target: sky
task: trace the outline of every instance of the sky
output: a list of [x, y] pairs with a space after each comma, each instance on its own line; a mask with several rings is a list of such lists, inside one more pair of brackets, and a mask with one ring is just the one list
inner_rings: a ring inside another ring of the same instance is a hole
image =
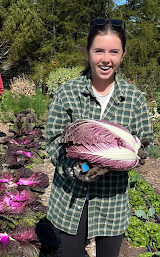
[[120, 5], [127, 3], [126, 2], [126, 0], [114, 0], [115, 4]]

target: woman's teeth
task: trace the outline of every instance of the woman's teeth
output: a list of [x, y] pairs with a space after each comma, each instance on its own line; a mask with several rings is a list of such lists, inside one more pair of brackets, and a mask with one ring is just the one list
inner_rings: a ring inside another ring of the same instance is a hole
[[110, 67], [100, 67], [100, 69], [103, 69], [101, 70], [106, 71], [110, 69]]

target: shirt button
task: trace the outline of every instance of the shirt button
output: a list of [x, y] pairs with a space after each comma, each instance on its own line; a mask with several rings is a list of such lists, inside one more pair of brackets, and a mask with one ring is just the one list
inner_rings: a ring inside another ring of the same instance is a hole
[[79, 207], [78, 205], [78, 209], [81, 209], [80, 205]]
[[84, 191], [87, 191], [87, 187], [86, 188], [85, 186]]
[[101, 108], [99, 105], [97, 107], [98, 109]]

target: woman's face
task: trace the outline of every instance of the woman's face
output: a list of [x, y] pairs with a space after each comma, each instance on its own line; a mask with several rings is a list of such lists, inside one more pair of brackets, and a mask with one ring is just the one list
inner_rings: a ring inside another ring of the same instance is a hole
[[107, 34], [97, 35], [94, 39], [90, 49], [88, 53], [88, 59], [90, 63], [93, 83], [96, 79], [101, 80], [111, 83], [114, 79], [114, 75], [120, 64], [123, 58], [124, 54], [121, 41], [119, 37], [111, 32]]

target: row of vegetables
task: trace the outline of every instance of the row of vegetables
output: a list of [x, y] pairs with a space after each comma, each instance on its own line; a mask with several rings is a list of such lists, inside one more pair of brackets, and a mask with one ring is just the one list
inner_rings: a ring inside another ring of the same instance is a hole
[[[0, 146], [1, 161], [0, 168], [0, 256], [7, 257], [19, 257], [23, 256], [28, 257], [38, 257], [45, 236], [46, 237], [41, 221], [44, 221], [47, 226], [47, 231], [51, 229], [46, 219], [46, 208], [41, 202], [40, 197], [48, 186], [49, 182], [48, 176], [39, 170], [34, 169], [35, 164], [42, 164], [45, 158], [47, 158], [44, 147], [43, 125], [39, 123], [36, 113], [31, 109], [26, 109], [17, 114], [14, 122], [10, 128], [12, 135], [3, 137]], [[160, 246], [160, 197], [156, 194], [151, 186], [137, 173], [132, 169], [129, 173], [129, 192], [130, 204], [132, 215], [129, 227], [125, 235], [127, 239], [132, 246], [145, 247], [148, 249], [148, 253], [139, 256], [159, 256]], [[50, 231], [50, 238], [52, 237], [51, 245], [57, 244], [56, 238], [54, 238], [54, 231]], [[49, 247], [46, 242], [45, 238], [45, 248]]]
[[45, 157], [44, 146], [44, 140], [42, 131], [43, 127], [41, 124], [38, 124], [36, 113], [31, 109], [28, 109], [21, 112], [16, 116], [15, 120], [10, 129], [12, 131], [11, 136], [6, 136], [1, 139], [1, 161], [0, 184], [0, 256], [7, 257], [23, 257], [21, 256], [30, 257], [38, 257], [41, 246], [41, 229], [39, 225], [41, 220], [45, 220], [46, 214], [46, 207], [41, 203], [40, 196], [44, 193], [46, 188], [48, 187], [49, 181], [47, 174], [40, 171], [35, 171], [34, 168], [35, 164], [42, 164]]
[[155, 193], [153, 189], [134, 169], [129, 172], [129, 183], [130, 187], [129, 192], [129, 197], [132, 216], [131, 217], [131, 221], [128, 229], [125, 235], [127, 239], [132, 246], [139, 247], [146, 247], [148, 253], [140, 255], [139, 257], [156, 256], [160, 256], [160, 200], [160, 196]]

